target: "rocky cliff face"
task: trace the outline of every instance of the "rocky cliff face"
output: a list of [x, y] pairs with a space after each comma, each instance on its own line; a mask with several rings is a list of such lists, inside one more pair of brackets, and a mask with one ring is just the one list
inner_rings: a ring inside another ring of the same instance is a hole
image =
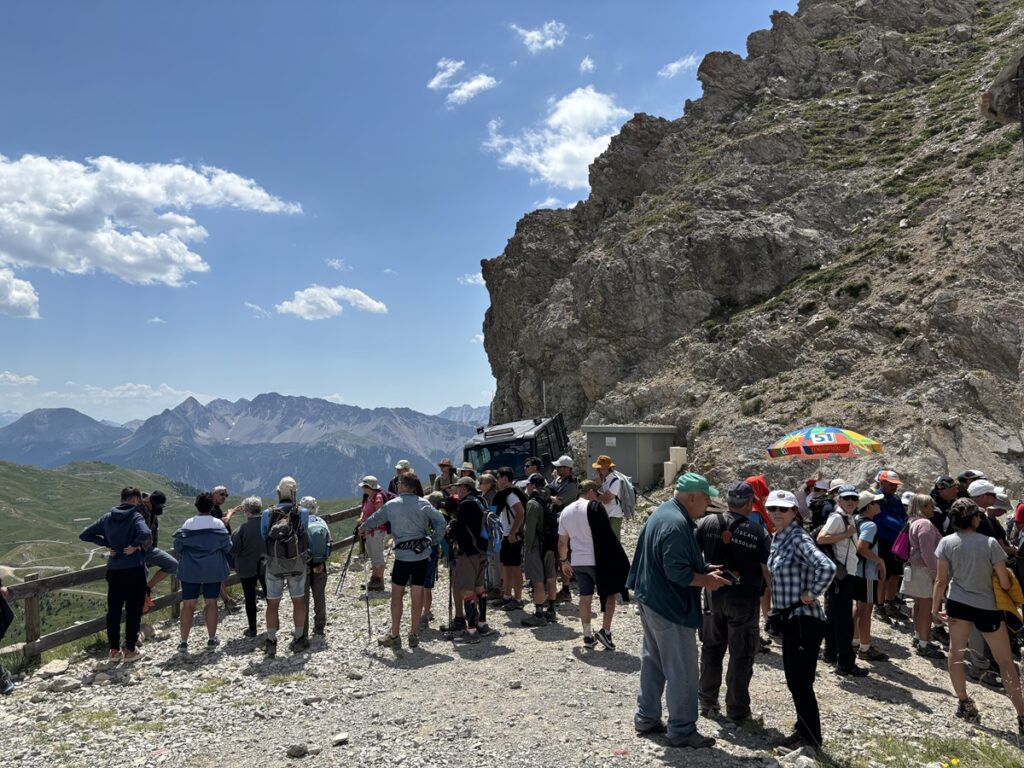
[[887, 446], [885, 460], [828, 465], [826, 471], [860, 480], [886, 462], [924, 485], [939, 472], [979, 466], [1019, 490], [1024, 480], [1021, 404], [1024, 214], [1019, 106], [1012, 104], [1010, 76], [1020, 66], [1024, 0], [802, 0], [796, 14], [775, 13], [770, 28], [750, 35], [746, 59], [732, 53], [709, 53], [697, 71], [705, 92], [675, 121], [636, 114], [590, 168], [591, 196], [573, 210], [538, 211], [523, 217], [502, 255], [481, 265], [493, 303], [485, 318], [485, 344], [498, 385], [492, 411], [495, 422], [561, 409], [570, 424], [638, 422], [677, 424], [697, 467], [720, 479], [754, 470], [783, 475], [762, 460], [766, 444], [788, 430], [815, 423], [837, 424], [876, 436]]

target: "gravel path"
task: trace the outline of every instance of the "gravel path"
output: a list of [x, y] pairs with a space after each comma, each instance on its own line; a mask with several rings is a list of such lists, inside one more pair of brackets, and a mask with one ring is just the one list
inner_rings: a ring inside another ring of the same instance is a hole
[[[616, 652], [583, 649], [575, 605], [559, 605], [559, 623], [534, 630], [519, 626], [523, 612], [488, 614], [496, 633], [475, 646], [455, 646], [441, 637], [435, 621], [416, 650], [385, 651], [367, 643], [366, 605], [360, 598], [360, 572], [351, 572], [343, 597], [330, 603], [327, 638], [314, 638], [309, 652], [290, 656], [283, 641], [278, 659], [265, 661], [259, 642], [242, 638], [244, 614], [225, 616], [220, 630], [221, 650], [209, 654], [199, 651], [206, 632], [194, 630], [192, 654], [184, 660], [176, 654], [177, 627], [157, 627], [157, 638], [144, 646], [148, 657], [134, 668], [89, 658], [37, 672], [0, 703], [0, 741], [6, 766], [278, 766], [304, 764], [319, 766], [461, 766], [484, 763], [502, 768], [545, 766], [776, 766], [774, 740], [787, 734], [795, 714], [784, 682], [778, 646], [758, 657], [751, 691], [755, 710], [764, 714], [765, 728], [753, 732], [702, 718], [698, 730], [719, 739], [715, 749], [697, 751], [668, 748], [663, 741], [635, 737], [631, 718], [639, 671], [640, 622], [631, 605], [620, 606], [614, 625]], [[974, 729], [951, 717], [955, 707], [943, 661], [936, 665], [909, 653], [908, 635], [884, 625], [876, 628], [879, 646], [893, 661], [872, 665], [872, 677], [853, 681], [838, 678], [820, 665], [817, 686], [827, 744], [834, 755], [868, 758], [877, 738], [906, 739], [932, 733], [949, 737], [1015, 734], [1012, 706], [1002, 694], [971, 683], [985, 726]], [[371, 607], [374, 637], [383, 629], [388, 607], [382, 603]], [[443, 621], [447, 612], [447, 581], [438, 584], [435, 614]], [[287, 756], [289, 750], [310, 752], [301, 760]], [[327, 587], [332, 597], [336, 574]]]

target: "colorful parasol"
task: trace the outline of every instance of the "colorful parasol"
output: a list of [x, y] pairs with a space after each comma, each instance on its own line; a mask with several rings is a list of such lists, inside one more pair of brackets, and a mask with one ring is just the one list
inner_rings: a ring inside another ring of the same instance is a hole
[[850, 430], [828, 426], [812, 426], [791, 432], [772, 443], [767, 450], [768, 459], [823, 459], [829, 457], [851, 457], [881, 453], [882, 445], [876, 440]]

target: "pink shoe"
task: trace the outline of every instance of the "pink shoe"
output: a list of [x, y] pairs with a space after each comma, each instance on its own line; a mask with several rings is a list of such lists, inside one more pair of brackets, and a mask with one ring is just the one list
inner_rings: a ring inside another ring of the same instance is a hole
[[123, 662], [129, 663], [136, 662], [144, 657], [144, 654], [141, 650], [137, 649], [134, 651], [125, 651], [123, 654]]
[[110, 649], [108, 655], [108, 659], [118, 661], [122, 660], [123, 656], [122, 651], [114, 649]]

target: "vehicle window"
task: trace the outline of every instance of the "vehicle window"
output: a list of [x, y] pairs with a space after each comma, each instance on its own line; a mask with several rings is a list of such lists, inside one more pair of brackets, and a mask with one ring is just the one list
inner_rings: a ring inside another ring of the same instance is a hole
[[525, 459], [531, 455], [529, 443], [521, 442], [519, 443], [496, 443], [467, 449], [466, 453], [468, 460], [472, 462], [479, 473], [489, 470], [496, 470], [501, 467], [506, 466], [512, 467], [517, 478], [525, 478]]
[[[546, 454], [550, 456], [552, 455], [552, 449], [549, 431], [551, 427], [546, 427], [536, 436], [536, 456], [543, 458]], [[552, 456], [552, 458], [557, 458], [557, 456]]]

